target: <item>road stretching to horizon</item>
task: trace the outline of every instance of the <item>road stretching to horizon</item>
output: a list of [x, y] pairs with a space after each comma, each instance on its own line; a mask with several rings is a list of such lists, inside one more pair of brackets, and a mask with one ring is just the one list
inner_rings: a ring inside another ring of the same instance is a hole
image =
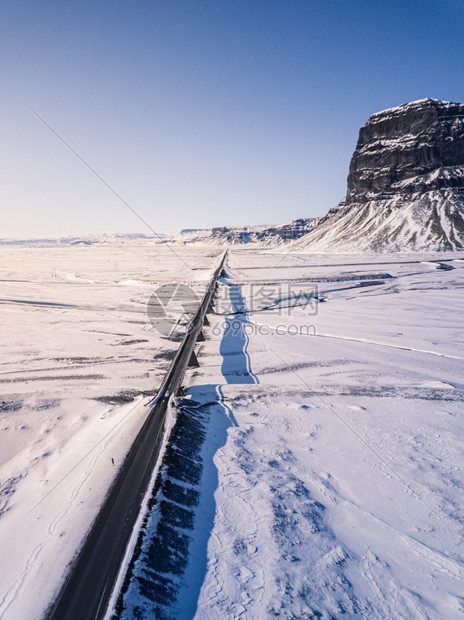
[[59, 594], [45, 615], [51, 620], [98, 620], [104, 618], [118, 575], [160, 452], [166, 415], [170, 398], [177, 393], [182, 381], [196, 342], [201, 330], [216, 287], [217, 279], [223, 268], [228, 253], [224, 252], [196, 314], [191, 323], [155, 400], [148, 416], [129, 451], [113, 483], [98, 515], [88, 534]]

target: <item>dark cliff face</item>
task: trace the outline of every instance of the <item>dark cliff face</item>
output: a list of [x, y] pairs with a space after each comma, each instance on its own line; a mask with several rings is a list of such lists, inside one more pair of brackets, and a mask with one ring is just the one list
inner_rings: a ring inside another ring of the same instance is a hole
[[444, 102], [434, 99], [423, 99], [374, 114], [360, 131], [357, 145], [350, 164], [346, 199], [335, 208], [331, 209], [314, 230], [303, 238], [301, 245], [315, 251], [366, 252], [464, 250], [464, 104]]
[[464, 188], [464, 177], [462, 170], [464, 163], [464, 104], [442, 102], [435, 99], [425, 99], [372, 115], [365, 126], [361, 128], [357, 145], [350, 164], [347, 193], [345, 204], [361, 203], [376, 199], [387, 199], [397, 195], [446, 188]]
[[229, 243], [243, 243], [260, 242], [273, 243], [292, 241], [300, 238], [312, 230], [317, 223], [318, 218], [301, 218], [286, 224], [277, 226], [242, 227], [220, 227], [212, 228], [211, 238], [225, 241]]

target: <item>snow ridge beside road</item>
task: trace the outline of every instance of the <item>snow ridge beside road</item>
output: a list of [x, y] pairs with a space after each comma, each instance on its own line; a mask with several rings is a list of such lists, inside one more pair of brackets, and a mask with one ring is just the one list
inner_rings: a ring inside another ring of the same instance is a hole
[[[433, 260], [410, 267], [410, 259], [391, 261], [391, 278], [377, 286], [324, 290], [325, 303], [319, 305], [317, 315], [308, 316], [302, 306], [270, 310], [269, 298], [260, 304], [249, 298], [248, 279], [256, 283], [273, 273], [271, 254], [235, 251], [231, 254], [225, 287], [238, 286], [246, 319], [247, 353], [256, 381], [243, 381], [242, 357], [232, 350], [231, 326], [227, 309], [213, 317], [200, 353], [200, 367], [192, 375], [181, 409], [202, 414], [202, 449], [195, 455], [196, 499], [189, 509], [189, 524], [180, 573], [165, 572], [158, 566], [156, 579], [174, 580], [173, 596], [158, 610], [164, 618], [190, 617], [200, 618], [338, 617], [455, 618], [464, 613], [463, 479], [464, 391], [461, 368], [464, 272], [459, 257], [450, 263], [455, 269], [439, 270]], [[323, 268], [316, 257], [300, 257], [294, 274], [287, 264], [285, 274], [309, 282], [312, 277], [334, 281], [343, 269], [327, 260]], [[126, 600], [144, 619], [154, 612], [149, 597], [143, 596], [136, 577]], [[292, 335], [292, 329], [275, 331], [277, 324], [289, 327], [313, 324], [316, 335]], [[364, 258], [362, 275], [379, 272], [375, 257]], [[256, 328], [261, 322], [271, 328], [264, 332]], [[151, 570], [148, 555], [145, 571]]]

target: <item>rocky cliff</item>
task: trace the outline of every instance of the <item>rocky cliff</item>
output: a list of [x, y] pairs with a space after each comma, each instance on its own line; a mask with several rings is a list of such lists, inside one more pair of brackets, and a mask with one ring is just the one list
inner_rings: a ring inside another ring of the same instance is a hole
[[357, 145], [350, 164], [345, 200], [323, 218], [316, 229], [302, 240], [301, 245], [315, 251], [338, 250], [355, 251], [448, 250], [464, 248], [464, 104], [445, 102], [434, 99], [423, 99], [374, 114], [360, 131]]
[[318, 218], [302, 218], [286, 224], [273, 226], [230, 227], [232, 226], [217, 227], [210, 230], [199, 230], [189, 229], [183, 230], [176, 240], [183, 242], [203, 242], [207, 243], [236, 245], [240, 244], [257, 243], [271, 245], [294, 241], [299, 239], [313, 230], [318, 221]]

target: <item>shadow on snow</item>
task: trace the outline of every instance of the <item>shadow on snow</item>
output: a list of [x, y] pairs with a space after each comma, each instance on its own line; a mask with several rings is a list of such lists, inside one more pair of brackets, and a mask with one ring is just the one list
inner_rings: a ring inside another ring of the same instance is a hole
[[[221, 385], [209, 384], [189, 387], [186, 391], [186, 398], [179, 399], [178, 415], [165, 455], [162, 468], [156, 482], [150, 505], [151, 512], [145, 520], [133, 559], [117, 604], [115, 618], [155, 618], [159, 620], [171, 618], [189, 619], [195, 617], [200, 593], [207, 571], [207, 548], [216, 513], [214, 494], [218, 486], [218, 470], [213, 460], [216, 453], [226, 444], [229, 427], [238, 425], [230, 408], [225, 401]], [[219, 350], [223, 359], [221, 369], [226, 384], [255, 384], [259, 381], [251, 371], [248, 350], [249, 339], [245, 327], [248, 322], [247, 309], [239, 287], [234, 285], [229, 287], [232, 311], [241, 313], [227, 319]]]

